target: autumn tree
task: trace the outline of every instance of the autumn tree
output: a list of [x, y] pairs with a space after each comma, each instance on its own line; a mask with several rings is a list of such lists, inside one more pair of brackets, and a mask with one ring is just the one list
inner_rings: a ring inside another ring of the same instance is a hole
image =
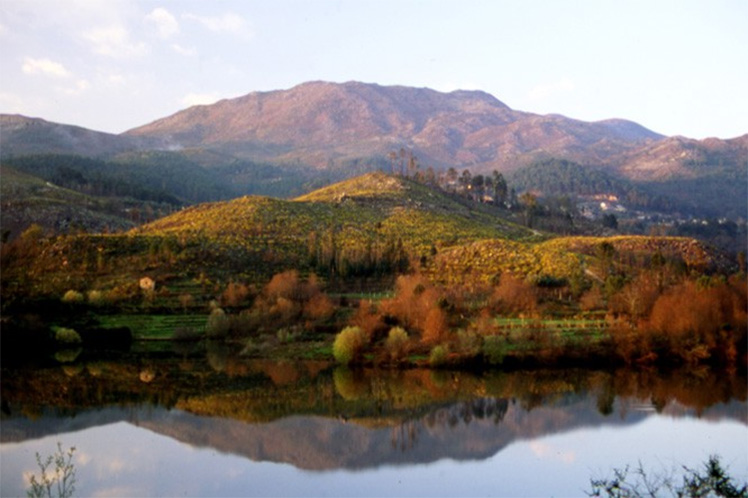
[[491, 297], [491, 301], [493, 305], [498, 311], [503, 313], [526, 314], [532, 314], [536, 311], [538, 303], [537, 295], [533, 285], [509, 273], [501, 274], [498, 286], [494, 290]]
[[441, 305], [444, 299], [443, 292], [436, 288], [425, 278], [419, 275], [401, 275], [396, 282], [396, 293], [394, 297], [381, 303], [381, 313], [395, 320], [405, 328], [412, 331], [417, 331], [421, 333], [422, 341], [429, 342], [444, 338], [448, 331], [448, 318]]

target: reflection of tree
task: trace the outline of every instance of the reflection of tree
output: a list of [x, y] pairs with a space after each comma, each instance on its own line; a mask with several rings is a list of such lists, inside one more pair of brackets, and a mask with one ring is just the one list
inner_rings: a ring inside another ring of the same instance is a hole
[[391, 429], [391, 444], [393, 449], [399, 449], [402, 453], [413, 448], [417, 443], [420, 424], [413, 421], [407, 421]]
[[507, 412], [509, 405], [508, 399], [488, 398], [477, 398], [472, 400], [464, 402], [460, 402], [431, 412], [424, 417], [424, 423], [431, 428], [442, 426], [456, 427], [461, 421], [464, 425], [468, 425], [474, 420], [490, 420], [496, 425], [502, 422]]
[[366, 395], [368, 391], [368, 387], [363, 378], [352, 370], [345, 367], [337, 367], [333, 373], [334, 384], [338, 394], [346, 400], [353, 401], [358, 399]]
[[[470, 424], [477, 420], [502, 421], [507, 409], [507, 400], [514, 400], [525, 411], [559, 404], [571, 399], [583, 399], [588, 392], [599, 413], [610, 416], [616, 408], [624, 419], [630, 405], [651, 401], [661, 411], [693, 408], [699, 416], [712, 406], [736, 400], [746, 401], [745, 377], [737, 373], [706, 369], [666, 372], [623, 370], [611, 372], [572, 370], [471, 373], [414, 369], [381, 371], [370, 369], [332, 369], [321, 362], [307, 367], [302, 362], [282, 364], [268, 360], [254, 360], [232, 355], [225, 343], [215, 344], [207, 343], [205, 356], [130, 356], [117, 361], [92, 358], [89, 362], [77, 361], [52, 368], [12, 367], [3, 365], [2, 378], [3, 405], [7, 412], [37, 414], [51, 408], [71, 414], [93, 407], [148, 403], [164, 407], [177, 407], [197, 414], [218, 416], [247, 421], [269, 421], [292, 415], [311, 414], [336, 418], [342, 414], [351, 421], [361, 420], [391, 427], [419, 418], [426, 427], [454, 427]], [[142, 374], [147, 366], [149, 382], [144, 382]]]
[[614, 410], [614, 404], [616, 396], [612, 380], [608, 378], [603, 380], [603, 384], [597, 397], [597, 401], [596, 403], [599, 413], [605, 416], [608, 416], [612, 414]]
[[229, 350], [225, 343], [216, 341], [208, 341], [206, 346], [207, 352], [207, 359], [212, 368], [217, 372], [223, 372], [226, 368], [227, 361], [229, 353]]

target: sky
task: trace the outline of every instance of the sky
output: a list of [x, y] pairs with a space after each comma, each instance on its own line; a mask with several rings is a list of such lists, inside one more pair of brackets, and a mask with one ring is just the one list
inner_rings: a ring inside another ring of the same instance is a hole
[[559, 114], [587, 121], [615, 118], [630, 119], [664, 135], [731, 138], [748, 133], [748, 0], [199, 0], [0, 0], [0, 110], [117, 134], [189, 107], [259, 91], [286, 89], [307, 81], [350, 81], [431, 88], [440, 91], [463, 89], [486, 91], [514, 109], [541, 114]]

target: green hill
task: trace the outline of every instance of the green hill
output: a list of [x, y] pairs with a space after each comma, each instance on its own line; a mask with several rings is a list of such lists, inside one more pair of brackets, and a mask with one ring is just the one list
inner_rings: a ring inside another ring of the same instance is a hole
[[689, 267], [700, 268], [719, 263], [704, 246], [690, 239], [641, 237], [603, 238], [572, 237], [555, 239], [507, 221], [499, 208], [462, 200], [405, 178], [371, 173], [289, 200], [255, 196], [193, 206], [124, 233], [101, 235], [72, 235], [36, 240], [20, 240], [17, 248], [3, 247], [3, 298], [19, 299], [42, 295], [59, 297], [68, 290], [102, 290], [115, 299], [138, 296], [138, 279], [146, 275], [156, 280], [157, 288], [176, 303], [176, 292], [188, 292], [208, 296], [220, 292], [230, 280], [262, 284], [274, 274], [289, 269], [316, 274], [343, 287], [363, 279], [379, 279], [417, 268], [441, 282], [489, 281], [507, 271], [532, 279], [564, 281], [583, 274], [588, 261], [596, 259], [598, 248], [608, 241], [622, 260], [659, 253], [680, 259]]
[[204, 239], [242, 253], [251, 260], [261, 261], [272, 267], [276, 264], [303, 266], [324, 274], [351, 275], [365, 275], [403, 267], [410, 258], [427, 258], [440, 249], [483, 239], [527, 239], [536, 237], [536, 233], [491, 214], [476, 204], [471, 208], [452, 199], [438, 191], [404, 178], [393, 177], [380, 173], [371, 173], [318, 190], [290, 201], [261, 197], [244, 197], [226, 202], [211, 203], [194, 206], [134, 230], [130, 234], [172, 236], [184, 240]]

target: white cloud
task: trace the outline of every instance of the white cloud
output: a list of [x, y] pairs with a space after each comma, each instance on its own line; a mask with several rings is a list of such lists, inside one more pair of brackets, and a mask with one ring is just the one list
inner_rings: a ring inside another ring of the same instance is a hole
[[92, 50], [97, 54], [114, 57], [126, 57], [143, 55], [148, 52], [148, 47], [143, 43], [135, 43], [130, 40], [129, 32], [122, 25], [112, 25], [107, 27], [93, 29], [84, 33], [84, 38], [93, 43]]
[[185, 14], [184, 18], [195, 21], [212, 31], [222, 33], [228, 33], [243, 38], [250, 38], [252, 34], [248, 22], [242, 17], [237, 14], [228, 12], [220, 16], [200, 16], [192, 14]]
[[221, 99], [221, 96], [214, 92], [215, 93], [206, 93], [202, 94], [196, 93], [190, 93], [181, 99], [181, 104], [189, 107], [197, 105], [205, 105], [212, 104]]
[[169, 11], [160, 7], [155, 9], [145, 17], [145, 20], [155, 25], [160, 37], [166, 39], [178, 33], [179, 31], [179, 24], [177, 20]]
[[83, 451], [79, 451], [76, 455], [76, 463], [80, 466], [86, 466], [92, 460], [92, 456], [89, 454]]
[[529, 444], [530, 449], [538, 458], [545, 459], [554, 459], [562, 462], [566, 464], [571, 464], [577, 459], [574, 451], [563, 451], [546, 443], [538, 441], [534, 441]]
[[72, 87], [63, 88], [59, 89], [64, 93], [72, 96], [81, 94], [90, 88], [91, 84], [87, 80], [83, 79], [78, 79]]
[[171, 46], [172, 49], [179, 54], [185, 56], [196, 56], [198, 52], [195, 48], [187, 48], [180, 45], [174, 42]]
[[30, 74], [35, 75], [40, 74], [50, 76], [66, 78], [72, 75], [62, 64], [46, 58], [37, 59], [26, 57], [24, 60], [22, 67], [22, 71], [26, 74]]
[[529, 99], [534, 100], [543, 100], [551, 96], [557, 95], [557, 94], [570, 92], [575, 90], [576, 88], [574, 81], [568, 78], [563, 78], [557, 81], [549, 83], [539, 84], [532, 88], [528, 94]]

